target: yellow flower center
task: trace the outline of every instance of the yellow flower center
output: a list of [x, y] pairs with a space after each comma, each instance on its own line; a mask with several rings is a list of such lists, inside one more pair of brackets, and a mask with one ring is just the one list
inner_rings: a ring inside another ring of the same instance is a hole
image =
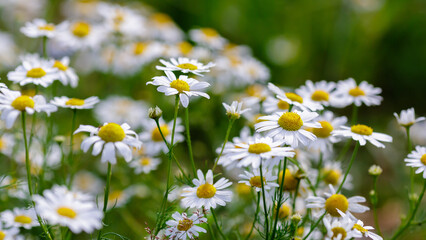
[[296, 131], [300, 129], [303, 125], [303, 122], [301, 118], [297, 113], [291, 112], [285, 112], [287, 113], [283, 113], [282, 115], [278, 120], [278, 124], [284, 129], [288, 131]]
[[69, 99], [68, 102], [67, 100], [65, 104], [71, 106], [80, 106], [84, 105], [85, 101], [82, 99], [74, 98]]
[[208, 183], [204, 183], [206, 184], [200, 185], [197, 189], [197, 197], [200, 198], [213, 198], [211, 197], [215, 196], [216, 190], [216, 188], [212, 185]]
[[311, 99], [315, 101], [328, 101], [329, 99], [329, 95], [326, 91], [320, 90], [316, 90], [316, 92], [315, 90], [311, 96]]
[[62, 216], [65, 217], [73, 219], [77, 216], [77, 214], [73, 209], [66, 207], [61, 207], [57, 209], [57, 213]]
[[185, 42], [180, 42], [178, 45], [179, 50], [185, 55], [190, 53], [193, 47], [192, 46], [189, 42], [183, 41]]
[[[298, 182], [298, 179], [293, 175], [289, 169], [286, 169], [285, 172], [284, 181], [284, 185], [283, 183], [284, 190], [291, 191], [292, 191], [296, 190]], [[278, 180], [280, 185], [281, 185], [281, 183], [283, 175], [283, 171], [280, 171]]]
[[53, 67], [54, 67], [62, 71], [65, 71], [69, 68], [66, 66], [61, 62], [56, 60], [54, 63]]
[[[163, 140], [163, 139], [160, 132], [158, 128], [154, 128], [151, 134], [151, 137], [153, 141], [158, 142], [162, 142]], [[168, 136], [170, 133], [170, 131], [167, 125], [165, 124], [161, 126], [160, 127], [162, 134], [163, 132], [164, 137]]]
[[263, 100], [265, 97], [266, 96], [262, 96], [263, 88], [264, 90], [263, 86], [259, 85], [255, 84], [257, 85], [251, 85], [247, 87], [246, 92], [249, 96], [259, 98]]
[[249, 153], [259, 154], [271, 151], [271, 147], [268, 144], [264, 143], [256, 143], [254, 144], [250, 144], [248, 150]]
[[142, 54], [145, 50], [147, 46], [147, 44], [143, 42], [138, 42], [134, 44], [133, 53], [134, 55], [138, 55]]
[[326, 138], [330, 136], [334, 128], [333, 127], [328, 121], [319, 121], [322, 127], [320, 128], [313, 128], [311, 132], [319, 138]]
[[426, 154], [423, 154], [421, 158], [420, 157], [420, 162], [426, 166]]
[[244, 195], [242, 196], [249, 195], [251, 192], [251, 187], [246, 185], [247, 184], [241, 183], [239, 183], [238, 185], [237, 183], [236, 190], [239, 195]]
[[46, 75], [46, 72], [41, 68], [34, 68], [28, 71], [27, 72], [26, 76], [32, 78], [40, 78]]
[[160, 24], [164, 24], [171, 23], [172, 21], [172, 20], [167, 14], [161, 13], [156, 13], [151, 16], [151, 19]]
[[296, 102], [303, 103], [303, 98], [300, 96], [294, 93], [286, 93], [286, 95], [285, 93], [286, 97], [292, 101]]
[[372, 128], [365, 125], [359, 124], [352, 126], [351, 129], [352, 132], [360, 135], [372, 135], [373, 131], [373, 129]]
[[177, 226], [177, 229], [180, 231], [188, 231], [193, 225], [193, 221], [190, 219], [182, 219], [184, 220], [179, 220], [179, 222]]
[[341, 176], [341, 172], [337, 170], [333, 169], [329, 169], [331, 170], [326, 170], [325, 173], [324, 179], [323, 179], [326, 184], [328, 184], [337, 185], [339, 180]]
[[219, 35], [217, 31], [211, 28], [202, 28], [201, 31], [203, 32], [206, 37], [211, 38], [218, 37]]
[[[251, 178], [250, 179], [249, 181], [251, 185], [253, 187], [261, 188], [262, 186], [261, 177], [259, 176], [255, 176]], [[267, 179], [263, 178], [263, 184], [266, 185], [266, 180]]]
[[40, 30], [53, 31], [55, 30], [55, 26], [52, 24], [47, 24], [43, 26], [39, 26], [38, 29]]
[[27, 108], [25, 107], [34, 108], [34, 101], [31, 97], [24, 95], [17, 97], [11, 104], [12, 107], [20, 111], [23, 111]]
[[4, 150], [6, 146], [5, 141], [4, 140], [0, 138], [0, 150]]
[[346, 212], [348, 208], [348, 201], [346, 197], [344, 195], [340, 194], [334, 194], [328, 198], [325, 203], [325, 208], [328, 213], [330, 213], [331, 216], [336, 217], [340, 217], [340, 215], [336, 209], [338, 209], [343, 212]]
[[140, 159], [140, 163], [142, 166], [146, 166], [150, 165], [151, 161], [151, 159], [147, 157], [142, 158]]
[[354, 224], [353, 229], [355, 229], [359, 231], [363, 234], [367, 233], [368, 231], [368, 230], [364, 228], [360, 225], [358, 224]]
[[6, 234], [2, 231], [0, 229], [0, 240], [3, 240], [6, 236]]
[[113, 202], [113, 201], [115, 202], [119, 200], [123, 195], [123, 191], [119, 190], [116, 190], [112, 191], [109, 195], [108, 200], [109, 202]]
[[[332, 240], [337, 239], [345, 239], [347, 235], [347, 233], [345, 229], [341, 227], [335, 227], [331, 229], [333, 233]], [[338, 238], [338, 237], [340, 234], [341, 238]]]
[[23, 215], [17, 215], [19, 216], [15, 216], [14, 221], [18, 223], [25, 224], [30, 224], [32, 223], [32, 219], [30, 217]]
[[354, 97], [365, 96], [365, 92], [360, 88], [357, 85], [357, 87], [350, 89], [348, 93], [352, 96]]
[[189, 91], [190, 90], [190, 86], [189, 85], [186, 81], [178, 79], [175, 80], [170, 83], [170, 87], [174, 88], [179, 92], [181, 93], [185, 91]]
[[291, 215], [291, 211], [290, 206], [286, 205], [288, 204], [284, 204], [280, 207], [279, 212], [279, 218], [283, 219], [286, 218]]
[[303, 236], [304, 231], [304, 227], [298, 227], [296, 231], [296, 235], [299, 236]]
[[115, 123], [108, 123], [100, 128], [98, 135], [100, 138], [106, 142], [117, 142], [122, 141], [125, 137], [125, 133], [122, 127], [119, 125]]
[[198, 67], [190, 63], [183, 63], [176, 66], [183, 69], [193, 70], [197, 70], [198, 68]]
[[91, 27], [88, 23], [84, 22], [76, 22], [72, 27], [72, 33], [77, 37], [82, 38], [86, 36], [90, 33]]
[[289, 109], [289, 105], [290, 107], [289, 103], [285, 102], [287, 101], [279, 100], [278, 104], [277, 102], [277, 107], [282, 110], [286, 110]]

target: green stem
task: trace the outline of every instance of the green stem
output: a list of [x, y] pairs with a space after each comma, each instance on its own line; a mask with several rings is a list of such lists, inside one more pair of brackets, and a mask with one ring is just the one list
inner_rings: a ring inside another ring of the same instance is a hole
[[217, 165], [220, 158], [221, 157], [224, 150], [225, 146], [228, 141], [228, 140], [232, 126], [235, 120], [234, 118], [231, 118], [228, 123], [228, 126], [225, 137], [225, 140], [222, 146], [221, 151], [216, 160], [215, 161], [214, 165], [212, 169], [213, 173]]
[[411, 213], [410, 217], [406, 223], [397, 231], [391, 239], [392, 240], [397, 239], [410, 225], [415, 216], [418, 209], [422, 201], [426, 188], [426, 180], [425, 178], [423, 188], [421, 193], [413, 210]]
[[352, 116], [351, 121], [351, 125], [355, 125], [357, 121], [358, 113], [358, 107], [354, 104], [353, 103]]
[[352, 139], [348, 139], [343, 148], [342, 149], [342, 150], [336, 159], [336, 162], [341, 160], [346, 154], [349, 149], [349, 148], [351, 144]]
[[[408, 155], [412, 150], [412, 146], [410, 134], [410, 126], [407, 126], [406, 128], [405, 126], [407, 138], [407, 147]], [[414, 192], [414, 179], [415, 177], [414, 168], [410, 168], [410, 193], [408, 194], [412, 195]], [[414, 206], [414, 202], [409, 197], [410, 209], [412, 210]]]
[[360, 145], [358, 141], [357, 140], [351, 159], [349, 165], [345, 174], [343, 180], [340, 185], [337, 191], [335, 192], [338, 193], [341, 191], [341, 190], [346, 180], [350, 170], [355, 158]]
[[[282, 199], [284, 190], [284, 186], [285, 174], [287, 167], [287, 157], [284, 157], [284, 163], [282, 171], [283, 172], [279, 189], [279, 197], [277, 203], [277, 208], [275, 213], [275, 217], [274, 224], [271, 236], [271, 239], [274, 239], [277, 228], [279, 212], [282, 202], [281, 203]], [[267, 237], [266, 239], [268, 239]]]
[[317, 167], [318, 173], [315, 185], [315, 188], [317, 188], [319, 184], [321, 177], [321, 169], [323, 161], [323, 154], [321, 151], [320, 155], [319, 162]]
[[[103, 214], [104, 212], [104, 221], [106, 218], [107, 208], [109, 196], [110, 186], [111, 177], [112, 173], [112, 166], [110, 162], [108, 162], [107, 178], [104, 197]], [[96, 239], [100, 240], [101, 238], [101, 234], [102, 230], [101, 229], [98, 233], [98, 238]]]
[[[305, 179], [309, 186], [309, 187], [313, 193], [315, 197], [316, 196], [317, 196], [316, 192], [316, 188], [312, 183], [308, 177], [306, 177], [305, 176], [304, 181]], [[297, 166], [300, 171], [304, 172], [304, 171], [301, 167], [297, 161], [291, 158], [288, 158], [288, 160]]]
[[214, 233], [213, 229], [212, 228], [210, 223], [207, 223], [207, 224], [209, 231], [208, 231], [210, 234], [212, 240], [215, 240], [216, 239]]
[[257, 201], [255, 213], [254, 219], [249, 233], [246, 237], [245, 239], [248, 240], [250, 237], [254, 229], [256, 221], [257, 221], [258, 214], [260, 209], [260, 192], [258, 192], [257, 195]]
[[374, 221], [377, 232], [380, 236], [383, 236], [381, 230], [379, 223], [377, 209], [377, 199], [378, 201], [377, 194], [377, 184], [378, 176], [374, 176], [373, 186], [374, 196], [374, 201], [372, 201], [373, 211]]
[[75, 166], [73, 160], [73, 154], [74, 136], [74, 131], [76, 123], [77, 109], [73, 109], [72, 111], [73, 111], [71, 127], [70, 138], [70, 144], [68, 158], [68, 165], [71, 166], [70, 170], [71, 170], [70, 174], [70, 178], [68, 184], [69, 189], [71, 185], [74, 177], [74, 170]]
[[215, 213], [213, 208], [212, 207], [210, 208], [214, 221], [219, 233], [224, 240], [228, 239], [227, 238], [223, 232], [219, 224], [218, 223]]
[[296, 205], [296, 201], [299, 190], [300, 184], [300, 178], [299, 180], [298, 178], [296, 187], [293, 200], [292, 205], [292, 209], [293, 213], [295, 213]]
[[260, 168], [260, 176], [262, 181], [261, 182], [262, 196], [263, 200], [263, 204], [265, 219], [265, 223], [266, 235], [265, 239], [267, 240], [269, 236], [269, 223], [268, 210], [266, 204], [266, 198], [264, 185], [263, 176], [262, 164], [262, 160], [261, 159]]
[[43, 37], [43, 58], [47, 59], [48, 58], [47, 51], [47, 37]]
[[305, 240], [306, 240], [318, 225], [322, 220], [325, 216], [327, 212], [325, 212], [325, 213], [321, 215], [321, 216], [314, 225], [311, 226], [310, 230], [307, 235], [302, 239]]
[[186, 130], [187, 140], [188, 150], [190, 159], [193, 172], [194, 176], [196, 176], [196, 169], [194, 160], [193, 155], [191, 140], [190, 134], [189, 121], [189, 107], [185, 108], [185, 121], [186, 127], [185, 125]]

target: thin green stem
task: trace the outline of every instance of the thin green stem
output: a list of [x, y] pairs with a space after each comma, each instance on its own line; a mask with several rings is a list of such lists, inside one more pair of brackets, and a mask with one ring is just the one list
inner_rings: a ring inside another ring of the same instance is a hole
[[74, 169], [75, 165], [73, 161], [73, 154], [74, 136], [74, 131], [76, 123], [77, 109], [73, 109], [72, 112], [73, 110], [72, 118], [70, 136], [70, 142], [68, 158], [68, 165], [71, 166], [70, 170], [70, 178], [68, 183], [68, 187], [70, 187], [72, 183], [74, 176]]
[[214, 221], [219, 233], [224, 240], [228, 239], [227, 238], [223, 232], [219, 224], [218, 223], [215, 213], [213, 208], [212, 207], [210, 208]]
[[[108, 203], [110, 187], [110, 184], [112, 172], [112, 165], [109, 161], [108, 164], [107, 176], [105, 189], [104, 200], [103, 210], [104, 216], [104, 221], [106, 218], [107, 209]], [[101, 235], [102, 231], [100, 230], [98, 233], [98, 238], [96, 239], [100, 240], [101, 239]]]
[[351, 125], [355, 125], [357, 121], [358, 115], [358, 107], [354, 104], [353, 103], [352, 116], [351, 121]]
[[300, 184], [300, 179], [297, 179], [297, 183], [293, 199], [292, 204], [292, 211], [293, 213], [297, 211], [295, 211], [296, 207], [296, 201], [299, 190]]
[[348, 139], [343, 148], [342, 149], [342, 150], [336, 159], [336, 161], [340, 161], [346, 154], [350, 147], [352, 140], [353, 139]]
[[226, 130], [225, 140], [222, 146], [220, 153], [216, 159], [213, 167], [212, 169], [213, 173], [215, 169], [221, 156], [222, 156], [225, 146], [228, 141], [228, 140], [232, 126], [236, 119], [232, 118], [230, 119], [229, 119], [227, 131]]
[[326, 215], [326, 211], [325, 213], [321, 215], [321, 217], [316, 221], [318, 222], [313, 223], [315, 224], [311, 226], [310, 230], [307, 235], [302, 239], [305, 240], [306, 240], [318, 225], [322, 220], [325, 216]]
[[[410, 134], [410, 126], [407, 126], [406, 128], [405, 126], [407, 138], [407, 149], [408, 155], [412, 150], [412, 146]], [[415, 177], [414, 168], [410, 168], [410, 190], [409, 195], [412, 195], [414, 192], [414, 179]], [[411, 211], [412, 210], [414, 206], [414, 202], [410, 199], [412, 199], [410, 196], [409, 201]]]
[[358, 141], [357, 141], [354, 149], [353, 152], [349, 165], [345, 174], [343, 180], [339, 186], [339, 187], [336, 193], [339, 193], [341, 190], [346, 180], [353, 163], [355, 158], [360, 145]]
[[260, 192], [257, 192], [257, 201], [255, 213], [254, 219], [249, 233], [246, 237], [245, 239], [248, 240], [250, 237], [254, 229], [255, 225], [255, 224], [257, 221], [257, 219], [260, 208], [259, 205], [260, 207]]
[[43, 37], [43, 58], [47, 59], [48, 58], [47, 49], [47, 42], [48, 38], [46, 37], [47, 36]]
[[210, 223], [207, 223], [207, 224], [209, 231], [207, 232], [209, 232], [212, 239], [213, 240], [215, 240], [216, 239], [214, 233], [213, 229], [212, 228]]
[[374, 221], [377, 232], [380, 236], [383, 236], [381, 230], [379, 223], [377, 209], [377, 204], [378, 200], [377, 193], [377, 186], [378, 176], [374, 176], [373, 185], [374, 196], [372, 197], [374, 198], [372, 201], [373, 211]]
[[186, 134], [187, 140], [188, 150], [190, 159], [193, 172], [193, 175], [196, 176], [196, 169], [194, 160], [193, 155], [191, 140], [190, 134], [189, 121], [189, 107], [185, 108], [185, 121], [186, 127], [185, 125], [186, 130]]
[[265, 223], [266, 235], [265, 239], [269, 239], [269, 224], [268, 209], [266, 205], [266, 198], [263, 177], [262, 162], [261, 160], [260, 167], [260, 172], [261, 186], [262, 192], [263, 204], [265, 219]]
[[[271, 236], [271, 239], [274, 239], [277, 228], [279, 212], [280, 207], [281, 209], [282, 200], [284, 189], [284, 185], [285, 175], [287, 167], [287, 162], [288, 158], [286, 157], [284, 157], [283, 169], [282, 170], [283, 173], [281, 179], [279, 190], [279, 197], [277, 203], [277, 208], [275, 212], [275, 217], [274, 224]], [[268, 239], [267, 237], [266, 239]]]
[[321, 179], [321, 171], [323, 160], [323, 154], [322, 152], [320, 153], [319, 162], [317, 166], [317, 169], [318, 173], [315, 185], [315, 188], [317, 188]]

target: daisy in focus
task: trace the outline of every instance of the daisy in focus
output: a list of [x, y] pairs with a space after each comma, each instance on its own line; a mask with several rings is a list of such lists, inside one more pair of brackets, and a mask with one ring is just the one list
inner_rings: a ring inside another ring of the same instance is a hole
[[380, 105], [383, 98], [378, 95], [383, 91], [379, 88], [377, 88], [363, 80], [358, 86], [356, 82], [352, 77], [348, 79], [343, 81], [338, 82], [337, 87], [336, 93], [344, 102], [346, 106], [353, 104], [360, 107], [363, 103], [367, 106], [371, 106]]
[[417, 174], [424, 172], [423, 173], [423, 178], [426, 179], [426, 147], [418, 146], [416, 146], [415, 150], [410, 153], [404, 160], [404, 162], [408, 163], [406, 165], [410, 167], [417, 168], [419, 168], [414, 172]]
[[37, 220], [36, 214], [33, 208], [29, 209], [25, 209], [15, 208], [12, 210], [7, 210], [1, 213], [0, 215], [0, 219], [5, 223], [5, 227], [10, 228], [18, 228], [22, 227], [26, 229], [31, 229], [32, 227], [39, 226], [39, 224]]
[[140, 148], [142, 142], [138, 140], [138, 136], [135, 132], [131, 130], [129, 125], [125, 123], [121, 125], [114, 123], [104, 123], [104, 125], [98, 128], [93, 126], [87, 125], [82, 125], [73, 133], [75, 134], [81, 132], [89, 132], [91, 137], [85, 138], [81, 144], [81, 149], [86, 153], [93, 144], [93, 148], [92, 155], [94, 156], [98, 155], [102, 152], [101, 162], [108, 162], [112, 164], [115, 164], [117, 160], [116, 155], [121, 155], [128, 163], [132, 158], [132, 148]]
[[56, 26], [54, 24], [48, 23], [43, 19], [34, 19], [33, 21], [25, 23], [25, 26], [21, 27], [20, 30], [22, 33], [28, 37], [33, 38], [43, 37], [52, 38], [56, 36], [56, 34], [60, 33], [60, 32], [65, 30], [68, 24], [67, 22], [62, 23]]
[[244, 174], [240, 174], [239, 176], [242, 180], [237, 183], [242, 183], [246, 184], [246, 185], [254, 188], [256, 192], [260, 192], [262, 189], [262, 178], [263, 176], [263, 182], [264, 188], [265, 190], [269, 190], [276, 187], [280, 187], [279, 186], [276, 182], [277, 178], [277, 176], [272, 176], [272, 173], [266, 169], [262, 169], [262, 177], [260, 175], [260, 169], [255, 168], [257, 169], [253, 169], [253, 172], [244, 171]]
[[182, 213], [176, 212], [172, 214], [173, 220], [169, 220], [165, 223], [169, 226], [167, 227], [165, 235], [168, 236], [172, 240], [179, 240], [194, 239], [198, 237], [200, 232], [206, 233], [207, 231], [203, 228], [197, 226], [198, 224], [207, 223], [207, 219], [205, 218], [203, 213], [197, 210], [191, 217], [188, 217], [186, 213]]
[[51, 189], [45, 190], [43, 193], [44, 196], [36, 195], [34, 197], [37, 211], [40, 215], [43, 218], [53, 225], [58, 225], [68, 227], [72, 232], [77, 234], [82, 232], [91, 233], [98, 229], [102, 229], [102, 223], [103, 215], [102, 211], [98, 209], [94, 201], [83, 201], [76, 199], [73, 192], [69, 191], [70, 192], [59, 191], [54, 187]]
[[320, 102], [316, 101], [311, 101], [311, 97], [307, 97], [308, 99], [309, 100], [305, 100], [305, 98], [295, 93], [291, 92], [286, 92], [280, 88], [271, 83], [268, 83], [268, 89], [276, 95], [276, 98], [282, 101], [286, 102], [290, 105], [296, 107], [301, 110], [307, 110], [314, 111], [323, 110], [324, 108], [322, 104]]
[[184, 189], [183, 197], [182, 202], [185, 207], [194, 208], [199, 208], [203, 207], [207, 209], [214, 208], [218, 207], [216, 205], [225, 206], [226, 202], [230, 202], [232, 198], [232, 192], [224, 189], [228, 187], [233, 184], [228, 179], [222, 178], [215, 183], [213, 181], [213, 171], [209, 169], [205, 177], [201, 170], [198, 170], [197, 173], [198, 179], [193, 179], [193, 183], [196, 187], [188, 187]]
[[58, 71], [53, 65], [52, 61], [49, 61], [39, 58], [37, 54], [23, 59], [22, 64], [15, 69], [15, 70], [8, 73], [7, 76], [8, 79], [13, 82], [22, 85], [20, 86], [26, 85], [31, 83], [35, 85], [39, 85], [46, 88], [55, 80], [58, 79]]
[[[158, 119], [160, 125], [161, 133], [155, 121], [150, 120], [152, 119], [147, 120], [142, 123], [144, 130], [139, 136], [141, 141], [144, 142], [144, 149], [151, 151], [152, 155], [156, 155], [161, 152], [168, 153], [169, 149], [162, 137], [161, 132], [168, 143], [172, 142], [171, 141], [173, 128], [173, 120], [168, 123], [163, 120], [163, 118]], [[176, 122], [174, 138], [174, 144], [184, 141], [184, 136], [182, 134], [185, 129], [180, 118], [176, 118]]]
[[227, 103], [222, 103], [224, 107], [226, 110], [226, 115], [229, 117], [227, 118], [239, 119], [242, 113], [243, 114], [251, 110], [252, 109], [248, 108], [242, 109], [243, 103], [244, 102], [233, 101], [231, 105], [225, 104]]
[[348, 218], [350, 217], [344, 217], [339, 219], [333, 218], [335, 219], [331, 219], [327, 217], [325, 217], [323, 221], [325, 228], [326, 226], [327, 234], [325, 238], [327, 240], [348, 240], [353, 238], [354, 236], [354, 232], [352, 229], [354, 225], [354, 223]]
[[73, 69], [69, 67], [70, 60], [69, 57], [65, 56], [60, 60], [55, 60], [53, 64], [53, 67], [57, 69], [57, 79], [65, 86], [69, 85], [73, 88], [77, 87], [79, 78]]
[[55, 97], [51, 102], [53, 105], [64, 108], [77, 109], [91, 109], [99, 102], [99, 98], [95, 96], [87, 98], [88, 99], [69, 98], [65, 96], [61, 96], [63, 97]]
[[160, 62], [165, 66], [157, 66], [155, 67], [159, 70], [168, 71], [181, 71], [181, 72], [186, 74], [188, 73], [192, 73], [199, 76], [204, 76], [200, 73], [209, 72], [211, 67], [215, 66], [215, 64], [211, 62], [205, 65], [199, 62], [195, 59], [192, 59], [180, 57], [178, 59], [172, 58], [171, 57], [170, 62], [162, 59], [160, 59]]
[[32, 114], [35, 112], [45, 112], [48, 116], [52, 112], [57, 111], [57, 107], [51, 104], [47, 103], [44, 97], [40, 95], [37, 95], [33, 97], [23, 95], [18, 91], [14, 91], [4, 88], [0, 89], [0, 101], [1, 119], [5, 121], [6, 124], [6, 128], [11, 128], [15, 121], [18, 116], [23, 113]]
[[169, 71], [165, 71], [166, 76], [154, 77], [152, 81], [146, 83], [151, 85], [158, 86], [157, 91], [165, 93], [166, 96], [174, 95], [178, 95], [183, 107], [187, 108], [189, 103], [189, 98], [195, 96], [201, 96], [210, 99], [209, 95], [203, 92], [199, 91], [210, 86], [210, 84], [206, 82], [201, 82], [197, 80], [184, 75], [180, 75], [178, 79], [173, 72]]
[[399, 116], [398, 115], [397, 113], [394, 113], [394, 115], [397, 120], [398, 124], [402, 126], [403, 127], [409, 127], [415, 124], [416, 123], [426, 120], [426, 118], [424, 117], [415, 118], [415, 112], [414, 108], [408, 108], [410, 109], [402, 110]]
[[359, 124], [349, 127], [343, 126], [342, 125], [340, 130], [336, 130], [333, 132], [333, 136], [336, 136], [349, 137], [356, 141], [358, 141], [361, 146], [364, 146], [366, 143], [368, 141], [377, 147], [382, 148], [386, 146], [379, 141], [386, 142], [392, 142], [392, 137], [386, 134], [373, 132], [372, 128], [368, 126], [360, 124]]

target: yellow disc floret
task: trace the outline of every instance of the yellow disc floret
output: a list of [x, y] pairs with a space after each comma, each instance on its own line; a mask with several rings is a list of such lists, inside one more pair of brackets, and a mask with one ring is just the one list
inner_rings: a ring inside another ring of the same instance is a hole
[[189, 42], [183, 41], [182, 43], [181, 41], [178, 45], [179, 50], [185, 55], [190, 53], [193, 47], [192, 46]]
[[54, 67], [62, 71], [65, 71], [69, 68], [66, 66], [61, 62], [56, 60], [54, 63], [53, 67]]
[[55, 30], [55, 26], [52, 24], [47, 24], [43, 26], [39, 26], [38, 29], [41, 30], [49, 31], [53, 31]]
[[91, 27], [88, 23], [84, 22], [76, 22], [72, 27], [72, 33], [76, 36], [80, 38], [82, 38], [86, 36], [90, 33]]
[[150, 165], [151, 161], [152, 160], [148, 157], [144, 157], [140, 159], [140, 163], [142, 166], [146, 166]]
[[125, 137], [125, 133], [122, 127], [119, 125], [115, 123], [108, 123], [100, 128], [98, 135], [100, 138], [106, 142], [117, 142], [122, 141]]
[[190, 90], [190, 86], [189, 85], [186, 81], [178, 79], [175, 80], [170, 83], [170, 87], [174, 88], [175, 89], [179, 92], [181, 93], [185, 91], [189, 91]]
[[15, 215], [14, 221], [21, 224], [30, 224], [32, 223], [32, 219], [30, 217], [23, 215], [17, 215], [16, 217]]
[[[253, 187], [261, 188], [262, 186], [261, 177], [259, 176], [253, 176], [255, 177], [251, 177], [249, 181], [250, 185]], [[263, 185], [267, 184], [266, 183], [266, 180], [263, 176]]]
[[173, 22], [171, 18], [166, 14], [162, 13], [156, 13], [152, 15], [151, 14], [151, 19], [160, 24], [164, 24], [171, 23]]
[[313, 128], [311, 132], [319, 138], [326, 138], [330, 136], [334, 128], [333, 127], [328, 121], [319, 121], [320, 125], [321, 123], [321, 128]]
[[244, 196], [249, 195], [251, 192], [251, 187], [243, 183], [238, 183], [236, 186], [236, 191], [239, 195]]
[[[347, 235], [347, 233], [345, 229], [341, 227], [335, 227], [331, 229], [333, 233], [333, 236], [330, 238], [333, 240], [341, 239], [345, 239]], [[340, 234], [340, 239], [339, 237]]]
[[311, 99], [315, 101], [328, 101], [329, 99], [329, 93], [325, 91], [321, 90], [317, 90], [313, 92], [311, 96]]
[[31, 97], [24, 95], [17, 97], [11, 104], [12, 107], [20, 111], [24, 111], [27, 107], [30, 108], [34, 108], [34, 104], [35, 104], [34, 100]]
[[300, 96], [294, 93], [286, 93], [286, 95], [285, 93], [286, 97], [292, 101], [296, 102], [303, 103], [303, 98]]
[[290, 206], [286, 205], [288, 204], [284, 204], [280, 207], [279, 212], [279, 218], [282, 219], [286, 218], [291, 215], [291, 210]]
[[423, 154], [421, 158], [420, 157], [420, 162], [424, 165], [426, 166], [426, 154]]
[[365, 92], [360, 88], [357, 85], [357, 87], [350, 89], [348, 93], [352, 96], [354, 97], [365, 96]]
[[[284, 181], [284, 185], [283, 183], [284, 190], [291, 191], [292, 191], [296, 190], [298, 182], [298, 179], [293, 175], [289, 169], [286, 169], [285, 172]], [[281, 185], [283, 175], [283, 171], [280, 171], [279, 176], [279, 184]]]
[[133, 53], [134, 55], [138, 55], [142, 54], [145, 50], [147, 46], [147, 43], [141, 42], [137, 42], [136, 44], [135, 42], [133, 49]]
[[183, 69], [192, 70], [197, 70], [198, 68], [197, 66], [190, 63], [183, 63], [176, 66]]
[[70, 98], [72, 99], [67, 100], [65, 104], [69, 106], [80, 106], [84, 105], [85, 101], [82, 99], [74, 98]]
[[340, 215], [336, 209], [338, 209], [343, 212], [346, 212], [348, 208], [348, 201], [346, 197], [344, 195], [340, 194], [334, 194], [328, 198], [325, 203], [325, 208], [326, 210], [331, 216], [336, 217], [340, 217]]
[[303, 122], [299, 114], [292, 112], [285, 112], [287, 113], [283, 113], [281, 117], [278, 120], [278, 124], [284, 129], [288, 131], [296, 131], [300, 129], [303, 125]]
[[326, 184], [328, 184], [337, 185], [341, 176], [341, 172], [339, 170], [333, 169], [326, 169], [324, 175], [324, 179], [323, 179]]
[[180, 220], [179, 221], [179, 222], [177, 226], [177, 229], [180, 231], [188, 231], [193, 225], [193, 221], [190, 219], [186, 219], [188, 218]]
[[73, 219], [77, 216], [77, 214], [73, 209], [66, 207], [61, 207], [57, 209], [57, 213], [62, 216], [65, 217]]
[[249, 153], [259, 154], [271, 151], [271, 147], [268, 144], [264, 143], [256, 143], [254, 144], [250, 144], [248, 150]]
[[214, 197], [216, 192], [216, 189], [212, 184], [206, 183], [201, 185], [197, 188], [197, 192], [196, 193], [198, 198], [210, 198]]
[[27, 72], [26, 76], [32, 78], [40, 78], [46, 75], [46, 72], [41, 68], [34, 68], [28, 71]]
[[355, 229], [362, 233], [363, 234], [367, 233], [368, 231], [368, 230], [364, 228], [360, 225], [358, 224], [354, 224], [353, 229]]
[[279, 100], [277, 104], [277, 107], [282, 110], [286, 110], [289, 109], [290, 106], [289, 103], [285, 102], [287, 101]]
[[[151, 139], [156, 142], [160, 142], [164, 140], [163, 139], [160, 132], [158, 128], [154, 128], [151, 134]], [[170, 131], [167, 125], [165, 124], [161, 126], [160, 125], [161, 133], [162, 131], [164, 137], [168, 136], [170, 133]]]
[[0, 240], [1, 240], [5, 239], [6, 235], [3, 231], [0, 230]]
[[206, 37], [211, 38], [217, 37], [219, 36], [218, 32], [214, 29], [210, 28], [202, 28], [201, 31], [203, 32]]
[[373, 129], [372, 128], [365, 125], [359, 124], [352, 126], [351, 129], [352, 132], [360, 135], [365, 135], [367, 136], [372, 135], [373, 131]]

